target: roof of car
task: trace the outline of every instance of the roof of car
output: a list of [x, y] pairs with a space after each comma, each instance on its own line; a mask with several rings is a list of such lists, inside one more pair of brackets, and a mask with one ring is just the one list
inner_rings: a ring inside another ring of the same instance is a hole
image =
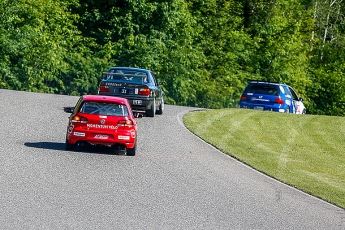
[[124, 98], [120, 97], [111, 96], [99, 95], [84, 95], [83, 98], [84, 101], [89, 101], [104, 102], [108, 102], [122, 104], [126, 104], [128, 100]]

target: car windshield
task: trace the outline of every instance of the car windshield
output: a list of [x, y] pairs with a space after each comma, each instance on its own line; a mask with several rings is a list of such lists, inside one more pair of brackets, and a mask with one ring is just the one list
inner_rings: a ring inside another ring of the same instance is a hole
[[133, 70], [112, 69], [111, 69], [107, 72], [112, 74], [104, 74], [103, 79], [106, 80], [114, 80], [127, 82], [132, 83], [140, 83], [138, 84], [146, 83], [148, 78], [146, 72]]
[[100, 102], [85, 102], [82, 106], [80, 110], [81, 113], [90, 114], [95, 114], [111, 116], [128, 116], [128, 111], [126, 106], [119, 104], [108, 103]]
[[279, 94], [279, 89], [278, 85], [264, 84], [251, 84], [247, 87], [246, 92], [247, 93], [260, 94], [273, 95], [278, 96]]

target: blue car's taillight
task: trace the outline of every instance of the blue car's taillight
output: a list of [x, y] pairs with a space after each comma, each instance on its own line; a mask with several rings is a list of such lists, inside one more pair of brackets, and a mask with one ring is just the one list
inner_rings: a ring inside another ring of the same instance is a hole
[[275, 99], [275, 103], [280, 104], [284, 104], [284, 100], [280, 97], [278, 97]]

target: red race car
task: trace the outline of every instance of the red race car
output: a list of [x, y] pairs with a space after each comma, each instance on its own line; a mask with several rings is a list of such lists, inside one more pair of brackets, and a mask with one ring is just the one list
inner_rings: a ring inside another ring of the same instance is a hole
[[66, 150], [73, 150], [75, 146], [84, 146], [88, 145], [101, 146], [107, 146], [112, 148], [116, 151], [120, 150], [125, 151], [127, 155], [134, 156], [136, 151], [137, 137], [137, 123], [135, 118], [141, 118], [143, 114], [132, 112], [128, 99], [113, 96], [93, 95], [85, 95], [80, 97], [75, 107], [64, 107], [64, 112], [71, 113], [68, 124], [66, 138]]

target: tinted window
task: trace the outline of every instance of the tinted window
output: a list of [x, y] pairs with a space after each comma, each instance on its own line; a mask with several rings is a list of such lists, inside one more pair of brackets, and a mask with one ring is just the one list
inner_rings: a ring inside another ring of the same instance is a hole
[[128, 116], [128, 111], [126, 106], [119, 104], [108, 103], [92, 102], [85, 102], [82, 106], [80, 110], [81, 113], [90, 114], [95, 114], [111, 116]]
[[151, 75], [153, 79], [155, 85], [158, 86], [158, 82], [154, 74], [151, 72]]
[[135, 83], [146, 83], [148, 79], [146, 72], [134, 70], [113, 69], [112, 70], [111, 68], [108, 72], [114, 74], [105, 74], [103, 77], [104, 80], [118, 80], [126, 82]]
[[273, 95], [278, 96], [279, 94], [279, 87], [277, 85], [263, 84], [251, 84], [247, 87], [246, 92], [247, 93], [260, 94]]
[[289, 88], [289, 89], [291, 93], [293, 100], [297, 100], [298, 102], [299, 99], [295, 91], [290, 87]]
[[283, 90], [283, 94], [284, 93], [286, 97], [291, 98], [292, 98], [292, 96], [289, 89], [286, 85], [284, 85], [282, 86]]

